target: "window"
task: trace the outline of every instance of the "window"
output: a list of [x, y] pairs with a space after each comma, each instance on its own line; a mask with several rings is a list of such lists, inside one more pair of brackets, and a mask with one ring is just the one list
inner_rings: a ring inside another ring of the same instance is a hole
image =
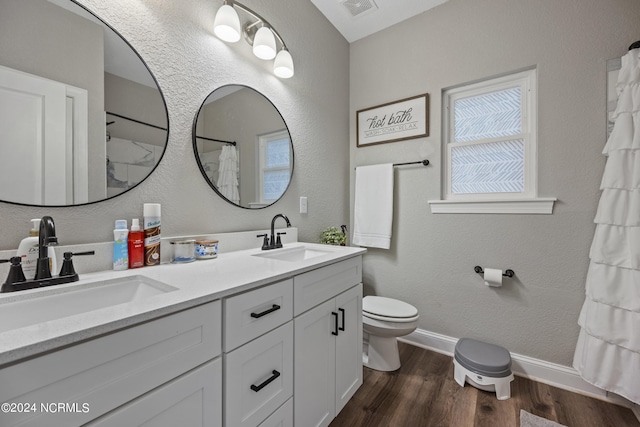
[[529, 208], [540, 209], [541, 205], [533, 206], [530, 202], [554, 203], [549, 199], [537, 199], [536, 92], [536, 74], [535, 69], [446, 90], [443, 93], [443, 201], [430, 201], [433, 213], [455, 212], [534, 213]]
[[279, 131], [259, 136], [258, 138], [259, 158], [259, 173], [258, 182], [260, 198], [260, 203], [272, 203], [279, 199], [289, 185], [291, 168], [291, 161], [290, 138], [287, 130]]

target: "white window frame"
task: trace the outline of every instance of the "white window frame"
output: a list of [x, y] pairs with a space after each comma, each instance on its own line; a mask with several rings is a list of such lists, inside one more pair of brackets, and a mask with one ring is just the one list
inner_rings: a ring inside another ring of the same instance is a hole
[[[503, 76], [443, 90], [443, 116], [442, 169], [443, 175], [442, 200], [430, 200], [431, 213], [552, 213], [554, 198], [537, 198], [537, 81], [535, 68]], [[451, 193], [451, 151], [453, 147], [476, 145], [522, 138], [524, 142], [524, 187], [522, 192], [514, 193], [475, 193], [455, 194]], [[451, 143], [454, 136], [454, 113], [453, 106], [456, 100], [507, 89], [520, 86], [521, 92], [521, 133], [505, 137], [478, 140], [469, 142]]]
[[266, 205], [274, 202], [278, 199], [264, 199], [264, 173], [268, 171], [285, 170], [291, 171], [291, 164], [292, 156], [290, 155], [288, 166], [284, 167], [284, 166], [273, 168], [266, 168], [266, 147], [268, 142], [285, 138], [289, 140], [290, 144], [290, 136], [286, 128], [258, 136], [258, 161], [257, 194], [259, 194], [259, 203]]

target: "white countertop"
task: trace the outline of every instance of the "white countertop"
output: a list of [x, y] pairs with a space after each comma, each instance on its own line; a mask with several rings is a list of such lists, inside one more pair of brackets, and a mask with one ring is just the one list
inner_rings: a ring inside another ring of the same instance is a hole
[[267, 251], [271, 253], [302, 246], [328, 252], [310, 259], [299, 261], [285, 261], [252, 255], [268, 252], [257, 249], [252, 249], [220, 254], [215, 259], [201, 260], [186, 264], [167, 264], [122, 271], [109, 271], [81, 274], [80, 281], [73, 283], [0, 295], [0, 307], [18, 299], [37, 297], [38, 293], [56, 291], [63, 293], [66, 288], [130, 276], [143, 276], [177, 288], [177, 290], [150, 297], [144, 300], [120, 304], [0, 333], [0, 367], [19, 360], [146, 321], [280, 280], [342, 260], [357, 256], [366, 252], [365, 248], [332, 246], [298, 242], [285, 244], [285, 248]]

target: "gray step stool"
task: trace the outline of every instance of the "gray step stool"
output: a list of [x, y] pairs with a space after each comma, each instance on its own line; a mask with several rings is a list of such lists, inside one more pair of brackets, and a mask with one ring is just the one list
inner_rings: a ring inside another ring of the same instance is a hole
[[487, 343], [468, 338], [461, 338], [455, 346], [454, 359], [454, 379], [463, 388], [466, 382], [477, 388], [485, 391], [496, 392], [497, 400], [505, 400], [511, 397], [510, 383], [514, 378], [511, 368], [511, 357], [509, 352], [504, 348], [497, 345]]

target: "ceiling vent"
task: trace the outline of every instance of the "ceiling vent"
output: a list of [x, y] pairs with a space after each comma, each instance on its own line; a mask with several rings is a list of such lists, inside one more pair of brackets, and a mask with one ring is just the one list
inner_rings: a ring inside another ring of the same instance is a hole
[[375, 4], [374, 0], [345, 0], [340, 3], [349, 11], [349, 12], [353, 17], [357, 17], [374, 11], [378, 9], [377, 5]]

